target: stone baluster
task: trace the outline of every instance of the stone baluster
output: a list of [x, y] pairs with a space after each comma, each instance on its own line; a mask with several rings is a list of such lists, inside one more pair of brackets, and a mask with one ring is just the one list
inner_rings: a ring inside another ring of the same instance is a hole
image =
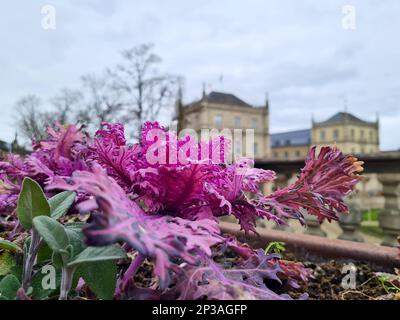
[[304, 231], [305, 234], [313, 235], [322, 237], [326, 237], [327, 236], [326, 232], [321, 229], [321, 225], [317, 218], [313, 215], [307, 214], [309, 213], [304, 213], [305, 223], [306, 221], [306, 227]]
[[397, 238], [400, 234], [400, 217], [399, 198], [399, 194], [400, 174], [378, 174], [378, 178], [383, 186], [384, 208], [379, 214], [379, 225], [383, 230], [384, 234], [384, 238], [381, 245], [392, 246], [398, 246]]
[[353, 241], [359, 242], [363, 242], [364, 239], [359, 231], [362, 219], [362, 212], [359, 205], [358, 206], [354, 200], [348, 200], [347, 203], [349, 210], [349, 214], [341, 214], [339, 218], [339, 224], [343, 232], [339, 235], [338, 239]]

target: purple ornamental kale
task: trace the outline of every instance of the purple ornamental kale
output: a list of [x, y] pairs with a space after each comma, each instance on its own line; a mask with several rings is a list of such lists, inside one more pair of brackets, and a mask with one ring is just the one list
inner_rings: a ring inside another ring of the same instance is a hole
[[77, 206], [83, 212], [93, 211], [91, 223], [84, 230], [88, 245], [97, 246], [108, 245], [120, 241], [128, 243], [130, 247], [136, 250], [144, 257], [153, 258], [155, 265], [155, 274], [160, 280], [160, 287], [164, 289], [170, 284], [169, 270], [180, 273], [180, 267], [171, 261], [177, 258], [192, 265], [200, 264], [200, 258], [195, 254], [199, 250], [210, 258], [211, 254], [211, 247], [223, 241], [219, 233], [218, 223], [214, 220], [202, 219], [194, 221], [166, 215], [152, 214], [147, 214], [136, 202], [131, 200], [113, 178], [109, 177], [99, 165], [94, 164], [91, 172], [80, 171], [74, 174], [69, 184], [58, 184], [51, 187], [84, 192], [90, 194], [94, 197], [81, 203]]
[[6, 156], [6, 161], [0, 163], [0, 212], [11, 212], [16, 206], [16, 201], [21, 188], [22, 182], [25, 177], [30, 177], [37, 181], [43, 187], [57, 180], [71, 176], [74, 171], [79, 170], [87, 170], [87, 166], [85, 158], [85, 145], [84, 136], [76, 126], [72, 125], [65, 126], [57, 125], [55, 129], [51, 128], [48, 129], [49, 137], [47, 140], [33, 143], [33, 152], [24, 159], [12, 154]]

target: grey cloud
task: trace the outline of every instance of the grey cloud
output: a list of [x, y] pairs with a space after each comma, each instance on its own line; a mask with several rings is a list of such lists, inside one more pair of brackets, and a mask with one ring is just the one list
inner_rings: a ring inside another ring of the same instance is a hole
[[[400, 43], [395, 36], [400, 27], [400, 1], [353, 0], [357, 15], [357, 28], [353, 31], [343, 30], [341, 26], [343, 0], [337, 0], [282, 0], [218, 1], [206, 0], [190, 1], [170, 0], [130, 1], [126, 0], [100, 1], [89, 0], [51, 1], [57, 11], [57, 30], [48, 33], [40, 28], [40, 7], [48, 2], [40, 1], [7, 0], [3, 5], [0, 20], [0, 38], [2, 46], [0, 53], [0, 103], [3, 113], [0, 123], [2, 130], [0, 138], [10, 140], [14, 132], [12, 118], [13, 104], [18, 97], [26, 93], [35, 93], [46, 100], [63, 87], [77, 87], [82, 73], [101, 72], [106, 67], [116, 64], [121, 50], [143, 42], [154, 42], [158, 53], [164, 58], [163, 68], [169, 72], [183, 75], [186, 79], [185, 101], [200, 97], [202, 82], [207, 82], [210, 88], [232, 92], [253, 104], [263, 104], [266, 91], [271, 93], [271, 128], [275, 131], [303, 128], [309, 126], [312, 113], [320, 120], [343, 108], [343, 98], [347, 98], [350, 111], [363, 118], [373, 120], [377, 111], [381, 114], [383, 149], [399, 148], [400, 122]], [[223, 83], [218, 82], [223, 74]]]

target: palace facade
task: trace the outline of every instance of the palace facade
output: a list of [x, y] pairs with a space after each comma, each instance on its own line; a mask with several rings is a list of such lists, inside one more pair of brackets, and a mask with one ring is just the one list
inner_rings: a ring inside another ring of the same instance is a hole
[[[214, 91], [207, 94], [204, 90], [201, 98], [186, 105], [179, 99], [177, 104], [178, 124], [180, 129], [187, 128], [194, 129], [198, 134], [203, 129], [215, 129], [221, 132], [225, 129], [232, 130], [240, 128], [245, 136], [246, 129], [254, 129], [254, 139], [253, 150], [255, 159], [291, 160], [304, 159], [307, 155], [310, 147], [315, 145], [319, 148], [325, 145], [333, 146], [335, 145], [345, 153], [350, 153], [358, 155], [379, 153], [379, 120], [371, 122], [362, 119], [346, 111], [337, 113], [326, 120], [319, 122], [312, 120], [310, 129], [306, 129], [286, 132], [270, 134], [269, 129], [269, 103], [268, 96], [263, 106], [254, 106], [244, 101], [233, 94]], [[242, 141], [234, 141], [232, 147], [236, 154], [245, 154], [246, 140], [244, 136]]]

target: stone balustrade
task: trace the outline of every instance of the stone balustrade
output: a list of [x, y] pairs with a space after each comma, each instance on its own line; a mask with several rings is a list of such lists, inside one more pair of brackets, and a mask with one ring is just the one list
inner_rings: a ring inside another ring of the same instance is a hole
[[349, 213], [341, 215], [339, 219], [339, 223], [342, 230], [342, 234], [337, 239], [345, 240], [361, 242], [365, 241], [359, 230], [361, 225], [362, 217], [362, 212], [360, 208], [354, 203], [349, 202], [348, 205], [349, 209]]
[[[339, 222], [342, 232], [338, 238], [360, 242], [364, 240], [360, 230], [362, 218], [362, 209], [366, 209], [366, 204], [369, 209], [379, 209], [379, 227], [382, 228], [384, 236], [382, 241], [382, 245], [389, 246], [397, 246], [400, 233], [400, 153], [396, 153], [392, 155], [386, 155], [383, 153], [378, 155], [365, 157], [361, 159], [365, 162], [364, 167], [364, 174], [365, 178], [354, 195], [346, 201], [349, 206], [350, 212], [348, 215], [342, 215]], [[287, 185], [294, 174], [298, 173], [304, 165], [304, 161], [300, 160], [293, 161], [260, 161], [256, 162], [256, 167], [260, 168], [273, 170], [279, 173], [277, 185], [274, 187], [269, 186], [270, 192], [277, 187], [282, 187]], [[321, 229], [318, 221], [314, 216], [305, 215], [307, 227], [303, 233], [325, 237], [326, 233]], [[374, 183], [377, 179], [381, 185], [379, 188], [381, 194], [375, 195], [380, 201], [371, 201], [371, 195], [366, 188], [367, 183]], [[380, 205], [375, 207], [376, 202]], [[372, 177], [373, 181], [368, 182]]]
[[400, 174], [379, 174], [378, 177], [383, 186], [384, 208], [379, 215], [379, 225], [383, 230], [384, 234], [384, 238], [381, 245], [394, 246], [398, 245], [397, 237], [400, 237], [400, 213], [399, 202], [400, 194], [399, 190], [400, 180]]

